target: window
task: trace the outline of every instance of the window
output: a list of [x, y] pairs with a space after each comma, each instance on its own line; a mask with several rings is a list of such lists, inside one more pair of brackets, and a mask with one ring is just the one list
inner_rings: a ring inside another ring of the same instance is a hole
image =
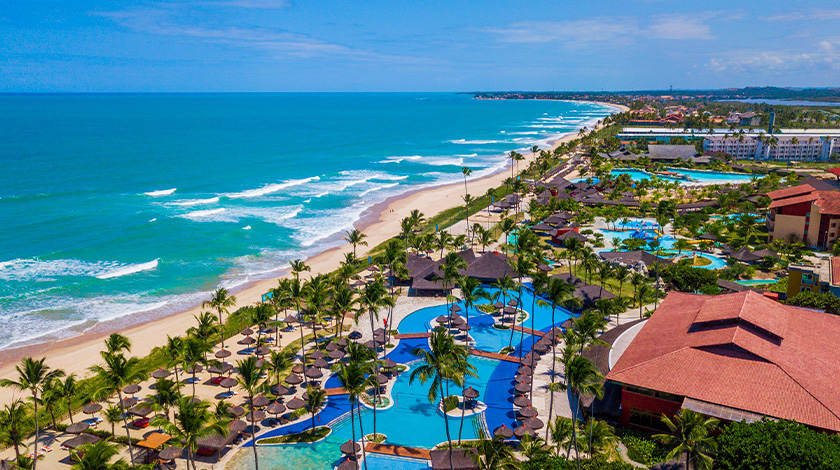
[[800, 288], [800, 292], [810, 292], [812, 291], [810, 287], [806, 286], [801, 286]]
[[631, 408], [629, 422], [634, 425], [666, 432], [670, 432], [667, 426], [661, 421], [661, 414], [651, 412], [646, 410], [635, 408]]
[[809, 274], [803, 273], [802, 276], [802, 281], [800, 281], [804, 284], [812, 284], [813, 282], [813, 274]]

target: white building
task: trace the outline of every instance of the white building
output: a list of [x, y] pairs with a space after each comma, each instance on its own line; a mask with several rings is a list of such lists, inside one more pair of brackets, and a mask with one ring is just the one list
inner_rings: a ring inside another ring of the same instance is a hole
[[840, 136], [819, 136], [809, 135], [805, 136], [774, 134], [757, 136], [750, 135], [737, 134], [733, 135], [708, 135], [704, 137], [703, 146], [705, 153], [724, 153], [737, 158], [766, 160], [819, 161], [828, 161], [832, 156], [837, 157], [840, 150]]

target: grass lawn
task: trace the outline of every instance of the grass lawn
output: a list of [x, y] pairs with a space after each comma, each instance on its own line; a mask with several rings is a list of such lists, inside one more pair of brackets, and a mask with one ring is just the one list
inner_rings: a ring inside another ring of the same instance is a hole
[[262, 439], [257, 440], [257, 444], [275, 444], [298, 443], [310, 443], [324, 438], [331, 432], [331, 428], [325, 426], [321, 426], [314, 429], [310, 429], [299, 433], [285, 435]]

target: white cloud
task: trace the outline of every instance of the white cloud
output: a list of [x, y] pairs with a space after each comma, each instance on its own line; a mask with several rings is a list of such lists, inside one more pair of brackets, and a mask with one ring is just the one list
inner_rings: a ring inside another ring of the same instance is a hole
[[710, 26], [702, 23], [696, 19], [674, 16], [667, 17], [658, 17], [654, 21], [647, 29], [647, 33], [651, 37], [659, 39], [680, 40], [698, 39], [702, 40], [715, 39], [711, 32]]
[[772, 21], [786, 22], [808, 20], [836, 20], [840, 19], [840, 9], [811, 9], [807, 10], [798, 10], [766, 17], [765, 20]]
[[778, 73], [796, 71], [802, 72], [813, 71], [823, 71], [827, 69], [840, 70], [840, 38], [827, 38], [811, 47], [806, 45], [799, 49], [767, 50], [744, 49], [731, 51], [710, 59], [706, 65], [708, 69], [717, 72], [752, 73], [759, 73], [763, 72]]

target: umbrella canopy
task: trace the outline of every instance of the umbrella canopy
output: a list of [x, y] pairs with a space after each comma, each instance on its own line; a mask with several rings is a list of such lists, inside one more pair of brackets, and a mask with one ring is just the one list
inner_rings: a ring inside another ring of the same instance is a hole
[[253, 334], [254, 333], [251, 329], [247, 327], [240, 331], [241, 336], [242, 335], [245, 336], [249, 336]]
[[516, 311], [515, 307], [508, 306], [503, 308], [505, 309], [503, 310], [505, 314], [514, 314]]
[[303, 408], [306, 404], [302, 399], [298, 397], [295, 397], [286, 404], [287, 408], [293, 410]]
[[254, 410], [254, 411], [247, 413], [246, 417], [249, 421], [253, 423], [262, 421], [266, 418], [266, 414], [264, 411], [258, 410]]
[[184, 371], [188, 373], [188, 374], [199, 373], [203, 371], [203, 367], [199, 364], [196, 364], [191, 366]]
[[348, 442], [343, 443], [340, 447], [341, 452], [347, 455], [354, 455], [361, 451], [361, 447], [359, 443], [355, 443], [351, 440], [346, 441]]
[[162, 368], [160, 368], [152, 374], [152, 377], [156, 379], [160, 379], [168, 377], [172, 373], [166, 369]]
[[478, 398], [479, 394], [479, 392], [470, 386], [463, 393], [463, 397], [473, 399]]
[[343, 347], [347, 346], [348, 342], [347, 338], [345, 337], [341, 337], [343, 338], [339, 338], [336, 343], [337, 343], [339, 347]]
[[270, 353], [270, 349], [267, 347], [263, 346], [256, 349], [255, 354], [259, 356], [263, 356], [268, 354]]
[[322, 359], [327, 356], [326, 355], [323, 351], [318, 350], [314, 352], [309, 356], [309, 357], [316, 360], [318, 359]]
[[247, 427], [248, 426], [246, 422], [241, 420], [235, 420], [230, 423], [229, 427], [230, 431], [234, 433], [238, 433], [244, 431]]
[[519, 410], [518, 411], [519, 415], [526, 418], [531, 418], [537, 416], [538, 414], [537, 410], [531, 406], [527, 406], [529, 407], [524, 407]]
[[356, 340], [361, 338], [362, 337], [362, 333], [358, 331], [353, 331], [348, 334], [348, 338], [352, 340]]
[[297, 374], [301, 374], [304, 372], [304, 368], [302, 364], [295, 364], [292, 368], [292, 372]]
[[306, 377], [314, 379], [319, 378], [323, 376], [323, 372], [319, 369], [314, 367], [308, 370], [305, 374]]
[[237, 379], [230, 377], [223, 379], [219, 384], [221, 387], [230, 389], [231, 388], [237, 385], [238, 382]]
[[378, 328], [373, 331], [374, 336], [375, 335], [385, 335], [386, 331], [384, 328]]
[[325, 368], [330, 366], [324, 358], [320, 358], [316, 360], [315, 360], [313, 364], [314, 367], [319, 368]]
[[136, 384], [131, 384], [123, 388], [123, 392], [130, 395], [133, 395], [141, 391], [142, 387], [140, 385]]
[[212, 366], [208, 368], [208, 372], [217, 374], [221, 374], [229, 372], [233, 369], [232, 365], [228, 363], [224, 363], [219, 366]]
[[90, 404], [84, 406], [83, 408], [83, 412], [87, 414], [93, 414], [100, 411], [102, 409], [102, 405], [97, 403], [88, 403]]
[[337, 360], [343, 358], [345, 355], [345, 353], [337, 349], [333, 351], [331, 351], [328, 355], [328, 357], [333, 360]]
[[386, 358], [383, 363], [383, 366], [386, 368], [395, 368], [397, 365], [397, 363], [393, 360], [389, 358]]
[[530, 386], [531, 385], [520, 382], [518, 382], [514, 387], [517, 392], [525, 393], [530, 391]]
[[277, 384], [270, 388], [271, 393], [277, 396], [281, 396], [289, 394], [290, 389], [280, 384]]
[[535, 437], [535, 433], [534, 430], [524, 425], [518, 427], [513, 430], [514, 434], [516, 437], [521, 438], [525, 436], [526, 434], [532, 436], [530, 437]]
[[284, 381], [287, 383], [291, 385], [295, 385], [299, 384], [303, 382], [302, 378], [298, 375], [294, 373], [293, 373], [286, 377]]
[[505, 439], [509, 439], [513, 437], [514, 433], [513, 429], [509, 428], [503, 424], [496, 428], [493, 432], [494, 436], [497, 436]]
[[459, 312], [463, 310], [456, 304], [455, 304], [451, 306], [450, 310], [453, 312]]
[[462, 323], [457, 326], [457, 327], [459, 331], [464, 331], [464, 332], [472, 330], [471, 329], [471, 327], [465, 323]]
[[215, 357], [219, 359], [223, 359], [228, 357], [232, 354], [229, 350], [223, 349], [221, 350], [220, 350], [215, 353]]
[[441, 315], [436, 318], [436, 321], [441, 324], [448, 323], [449, 319], [447, 316]]
[[515, 379], [517, 383], [521, 383], [530, 384], [532, 380], [530, 375], [517, 375]]
[[64, 431], [71, 434], [80, 434], [85, 431], [90, 427], [89, 422], [82, 421], [69, 425]]
[[286, 407], [282, 404], [277, 402], [273, 402], [267, 407], [265, 411], [270, 414], [277, 415], [284, 413], [286, 411]]
[[290, 315], [291, 316], [287, 316], [284, 320], [285, 323], [294, 323], [298, 322], [298, 318]]
[[241, 406], [233, 406], [228, 409], [228, 412], [232, 415], [236, 417], [240, 417], [244, 415], [245, 413], [245, 409]]
[[529, 366], [525, 365], [521, 366], [517, 369], [517, 374], [522, 375], [530, 375], [532, 374], [532, 370]]
[[262, 395], [253, 398], [252, 405], [255, 407], [263, 407], [267, 406], [270, 402], [270, 400], [266, 397]]
[[538, 353], [542, 354], [547, 352], [549, 348], [544, 344], [537, 343], [534, 347], [533, 350]]
[[544, 424], [540, 419], [533, 417], [525, 420], [523, 421], [524, 425], [532, 429], [536, 430], [541, 429], [544, 425]]
[[376, 347], [376, 346], [373, 340], [363, 343], [363, 347], [364, 346], [370, 349], [375, 349]]
[[248, 336], [238, 341], [239, 344], [246, 345], [256, 344], [256, 339], [253, 338], [249, 336]]
[[504, 303], [500, 302], [496, 302], [492, 305], [497, 309], [501, 309], [505, 307]]
[[135, 398], [131, 397], [127, 397], [120, 401], [120, 405], [124, 408], [130, 408], [137, 404], [138, 402], [139, 401]]
[[549, 265], [543, 264], [538, 264], [537, 268], [541, 271], [546, 272], [548, 272], [552, 270], [552, 269]]
[[513, 306], [514, 307], [518, 306], [518, 301], [515, 299], [511, 299], [508, 303], [509, 306]]
[[388, 377], [380, 373], [377, 377], [377, 380], [379, 384], [385, 384], [389, 381]]
[[328, 344], [325, 349], [329, 352], [334, 351], [338, 349], [338, 345], [337, 344], [333, 342]]
[[173, 460], [182, 456], [183, 450], [182, 448], [174, 446], [169, 446], [158, 454], [158, 458], [162, 460], [169, 461]]
[[374, 341], [379, 345], [382, 345], [386, 343], [386, 337], [383, 335], [379, 335], [374, 337]]
[[[356, 463], [352, 460], [345, 460], [337, 466], [337, 470], [357, 470], [357, 463]], [[358, 468], [362, 468], [360, 465]]]
[[531, 400], [524, 396], [517, 396], [514, 400], [514, 405], [521, 407], [526, 407], [531, 405]]
[[81, 434], [77, 436], [64, 442], [63, 446], [69, 449], [75, 449], [81, 446], [86, 444], [90, 444], [98, 442], [101, 439], [91, 434]]
[[273, 327], [268, 327], [260, 331], [264, 334], [272, 334], [276, 332], [277, 330], [277, 328]]

